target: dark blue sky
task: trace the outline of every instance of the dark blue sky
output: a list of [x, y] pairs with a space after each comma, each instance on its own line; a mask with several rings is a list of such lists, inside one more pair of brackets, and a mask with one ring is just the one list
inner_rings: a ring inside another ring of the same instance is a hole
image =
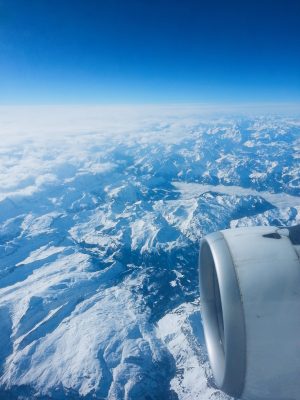
[[225, 0], [221, 1], [169, 0], [0, 0], [0, 103], [107, 103], [194, 102], [207, 103], [300, 102], [300, 0]]

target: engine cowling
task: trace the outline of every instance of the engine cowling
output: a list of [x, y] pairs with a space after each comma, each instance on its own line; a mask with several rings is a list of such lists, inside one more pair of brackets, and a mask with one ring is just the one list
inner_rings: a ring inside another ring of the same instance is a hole
[[207, 236], [202, 240], [199, 260], [201, 311], [206, 344], [209, 358], [216, 384], [220, 389], [232, 396], [249, 400], [300, 400], [300, 264], [299, 260], [300, 248], [300, 226], [291, 228], [257, 227], [230, 229], [213, 233]]

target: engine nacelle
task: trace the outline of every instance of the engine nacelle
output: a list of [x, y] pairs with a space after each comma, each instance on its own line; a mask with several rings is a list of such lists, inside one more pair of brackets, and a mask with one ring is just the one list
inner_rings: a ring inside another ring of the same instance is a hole
[[200, 283], [201, 311], [206, 344], [209, 358], [216, 384], [223, 391], [237, 398], [252, 400], [300, 400], [300, 394], [300, 229], [300, 225], [292, 228], [257, 227], [230, 229], [210, 234], [203, 239], [200, 250]]

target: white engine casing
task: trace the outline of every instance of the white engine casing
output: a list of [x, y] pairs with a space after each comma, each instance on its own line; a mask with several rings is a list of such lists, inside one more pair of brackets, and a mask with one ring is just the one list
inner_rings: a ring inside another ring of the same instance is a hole
[[210, 362], [217, 386], [225, 392], [235, 397], [250, 400], [300, 400], [300, 274], [299, 247], [290, 240], [288, 229], [273, 227], [251, 227], [225, 230], [208, 235], [202, 241], [199, 261], [201, 309], [205, 338]]

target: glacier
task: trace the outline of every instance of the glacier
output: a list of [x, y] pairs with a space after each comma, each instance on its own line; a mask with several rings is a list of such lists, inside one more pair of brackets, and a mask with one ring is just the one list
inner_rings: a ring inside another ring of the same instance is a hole
[[201, 295], [198, 288], [198, 252], [201, 238], [210, 232], [231, 227], [258, 225], [292, 225], [300, 222], [300, 116], [274, 113], [240, 113], [211, 111], [197, 107], [162, 106], [132, 107], [46, 107], [0, 107], [0, 399], [7, 399], [173, 399], [183, 400], [229, 399], [215, 387], [204, 344], [200, 312]]

